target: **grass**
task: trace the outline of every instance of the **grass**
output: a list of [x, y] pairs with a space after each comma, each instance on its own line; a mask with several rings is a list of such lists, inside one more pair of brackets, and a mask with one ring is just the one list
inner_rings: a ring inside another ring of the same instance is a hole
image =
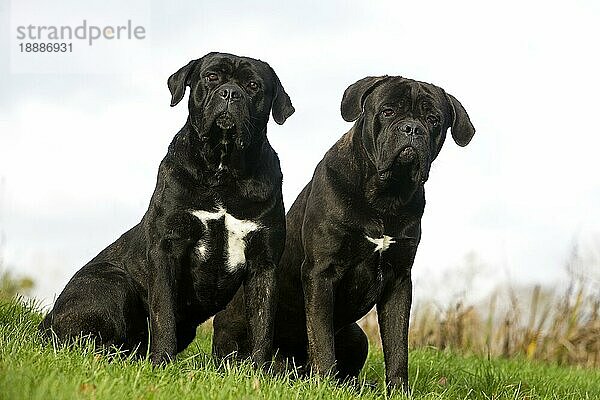
[[497, 306], [499, 294], [494, 292], [488, 301], [488, 306], [476, 307], [461, 301], [441, 312], [437, 312], [429, 308], [415, 310], [410, 333], [411, 344], [416, 347], [433, 346], [437, 348], [484, 355], [490, 353], [496, 356], [510, 357], [519, 356], [537, 360], [596, 368], [600, 367], [600, 303], [597, 296], [597, 291], [584, 283], [574, 281], [562, 291], [543, 290], [539, 285], [517, 293], [509, 286], [505, 291], [506, 311], [499, 311]]
[[[405, 399], [404, 395], [397, 393], [388, 398], [383, 388], [384, 371], [381, 350], [373, 345], [359, 384], [341, 386], [330, 380], [316, 377], [297, 379], [292, 375], [273, 377], [266, 373], [255, 371], [248, 364], [236, 363], [219, 365], [210, 358], [210, 331], [202, 326], [194, 343], [172, 363], [163, 368], [155, 368], [146, 360], [135, 360], [115, 352], [109, 355], [96, 351], [91, 343], [82, 343], [68, 347], [58, 347], [42, 341], [35, 328], [42, 317], [33, 304], [14, 301], [0, 303], [0, 399], [36, 399], [59, 398], [88, 399], [169, 399], [177, 398], [220, 399], [355, 399]], [[523, 359], [488, 359], [476, 356], [461, 356], [451, 352], [425, 348], [411, 351], [410, 360], [412, 399], [600, 399], [600, 370], [564, 367]]]

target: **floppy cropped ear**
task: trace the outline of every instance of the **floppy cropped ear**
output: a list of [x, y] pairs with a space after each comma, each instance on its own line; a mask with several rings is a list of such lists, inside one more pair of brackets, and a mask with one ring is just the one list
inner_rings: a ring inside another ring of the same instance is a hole
[[388, 78], [386, 74], [385, 76], [375, 77], [366, 77], [349, 86], [344, 93], [341, 104], [341, 113], [344, 120], [348, 122], [355, 121], [359, 117], [363, 110], [364, 101], [369, 94], [374, 90], [379, 83]]
[[274, 80], [274, 93], [272, 103], [272, 108], [271, 112], [274, 120], [277, 124], [282, 125], [286, 120], [289, 117], [296, 111], [292, 104], [289, 96], [284, 89], [275, 71], [271, 68]]
[[460, 146], [464, 147], [470, 142], [475, 133], [475, 129], [471, 122], [469, 117], [466, 111], [460, 102], [453, 96], [447, 93], [446, 94], [452, 113], [452, 117], [451, 134], [455, 142]]
[[198, 60], [192, 60], [186, 65], [171, 75], [168, 79], [168, 87], [172, 96], [171, 101], [171, 107], [173, 107], [181, 101], [185, 94], [186, 86], [189, 86], [189, 79], [190, 75], [194, 68]]

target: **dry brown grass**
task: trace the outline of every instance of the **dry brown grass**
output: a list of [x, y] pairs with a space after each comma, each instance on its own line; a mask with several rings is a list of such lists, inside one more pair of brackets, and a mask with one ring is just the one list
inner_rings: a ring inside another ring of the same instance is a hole
[[[600, 302], [596, 290], [582, 279], [573, 276], [571, 284], [562, 291], [544, 290], [539, 286], [518, 290], [509, 287], [497, 290], [485, 301], [476, 305], [460, 300], [442, 310], [432, 304], [417, 305], [413, 308], [409, 338], [411, 348], [432, 346], [439, 349], [449, 349], [455, 352], [504, 357], [522, 356], [531, 359], [590, 367], [600, 367]], [[380, 345], [376, 313], [373, 309], [360, 323], [373, 343]]]

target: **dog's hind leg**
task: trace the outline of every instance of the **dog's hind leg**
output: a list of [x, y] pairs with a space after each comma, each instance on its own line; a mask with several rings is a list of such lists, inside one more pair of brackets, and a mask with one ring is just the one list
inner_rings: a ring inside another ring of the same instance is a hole
[[245, 310], [244, 289], [240, 288], [232, 300], [224, 310], [216, 314], [213, 320], [213, 329], [214, 333], [213, 337], [212, 354], [218, 359], [222, 359], [230, 356], [234, 356], [238, 359], [243, 359], [249, 357], [248, 326], [246, 319]]
[[187, 324], [183, 323], [178, 323], [176, 332], [177, 342], [177, 351], [178, 353], [186, 349], [193, 341], [196, 336], [197, 325], [191, 323]]
[[368, 353], [368, 340], [364, 332], [355, 322], [340, 329], [335, 335], [335, 350], [337, 373], [338, 378], [343, 381], [357, 377], [365, 363]]
[[139, 297], [133, 288], [133, 283], [125, 271], [108, 263], [88, 264], [75, 274], [58, 298], [53, 309], [45, 318], [40, 325], [40, 329], [48, 336], [55, 335], [59, 341], [68, 342], [83, 336], [89, 337], [102, 347], [116, 346], [128, 350], [132, 350], [143, 342], [147, 334], [146, 313]]

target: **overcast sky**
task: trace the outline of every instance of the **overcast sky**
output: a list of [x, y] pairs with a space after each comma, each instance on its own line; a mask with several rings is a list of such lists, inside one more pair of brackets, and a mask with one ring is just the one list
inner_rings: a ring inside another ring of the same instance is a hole
[[[268, 135], [281, 160], [284, 177], [284, 199], [289, 207], [325, 152], [352, 125], [343, 121], [338, 108], [345, 87], [366, 75], [398, 75], [434, 83], [461, 100], [478, 131], [470, 145], [461, 149], [449, 139], [435, 162], [426, 189], [427, 204], [423, 224], [423, 235], [413, 270], [422, 296], [432, 289], [426, 279], [442, 280], [472, 252], [477, 253], [481, 284], [490, 287], [506, 278], [519, 283], [555, 283], [565, 279], [564, 266], [575, 242], [593, 253], [600, 248], [600, 134], [598, 123], [600, 4], [597, 0], [563, 1], [508, 1], [491, 3], [478, 1], [267, 1], [131, 1], [81, 1], [0, 0], [0, 186], [0, 226], [4, 239], [1, 250], [5, 263], [15, 271], [33, 276], [38, 285], [36, 294], [49, 303], [75, 271], [142, 217], [154, 188], [157, 168], [173, 136], [186, 121], [186, 102], [170, 109], [166, 78], [190, 60], [215, 50], [258, 58], [271, 63], [289, 94], [297, 111], [282, 127], [270, 122]], [[80, 24], [83, 19], [98, 25], [121, 25], [129, 20], [146, 28], [144, 41], [100, 41], [91, 46], [79, 42], [71, 55], [18, 54], [15, 26], [32, 23], [41, 25]]]

